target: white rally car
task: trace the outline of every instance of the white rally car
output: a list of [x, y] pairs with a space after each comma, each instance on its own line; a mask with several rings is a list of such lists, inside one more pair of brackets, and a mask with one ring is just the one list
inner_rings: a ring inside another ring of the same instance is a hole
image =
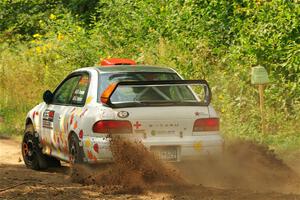
[[113, 157], [109, 147], [109, 135], [119, 135], [126, 138], [141, 141], [150, 151], [154, 151], [161, 159], [177, 162], [192, 159], [198, 159], [205, 155], [222, 152], [223, 141], [219, 131], [219, 118], [214, 109], [210, 104], [211, 94], [210, 88], [205, 80], [184, 80], [172, 69], [163, 67], [143, 66], [136, 65], [134, 61], [127, 59], [107, 59], [101, 62], [101, 66], [78, 69], [67, 76], [59, 85], [53, 93], [48, 90], [43, 94], [44, 102], [34, 107], [28, 114], [26, 120], [26, 128], [22, 143], [22, 154], [26, 166], [33, 169], [42, 169], [52, 166], [60, 166], [60, 160], [77, 163], [84, 162], [92, 163], [97, 162], [113, 162]]

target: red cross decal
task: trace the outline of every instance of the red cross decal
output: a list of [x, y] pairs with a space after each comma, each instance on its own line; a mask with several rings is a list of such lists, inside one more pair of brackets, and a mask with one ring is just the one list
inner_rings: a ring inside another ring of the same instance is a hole
[[137, 129], [139, 129], [142, 125], [141, 126], [140, 122], [136, 121], [136, 122], [133, 126]]

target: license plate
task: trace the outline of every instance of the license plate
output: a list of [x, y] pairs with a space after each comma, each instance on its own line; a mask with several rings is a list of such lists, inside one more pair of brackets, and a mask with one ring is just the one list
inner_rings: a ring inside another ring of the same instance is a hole
[[159, 157], [159, 159], [167, 161], [177, 161], [178, 159], [177, 151], [177, 147], [175, 146], [154, 146], [150, 147], [150, 149], [153, 153]]

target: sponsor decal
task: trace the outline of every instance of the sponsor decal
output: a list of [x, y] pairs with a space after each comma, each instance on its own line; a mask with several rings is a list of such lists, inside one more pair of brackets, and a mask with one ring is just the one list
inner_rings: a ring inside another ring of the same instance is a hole
[[93, 155], [91, 151], [88, 150], [87, 153], [88, 158], [91, 160], [93, 159]]
[[147, 125], [151, 128], [152, 127], [179, 127], [179, 123], [167, 123], [165, 124], [151, 124]]
[[85, 91], [83, 90], [76, 89], [74, 93], [74, 94], [83, 95], [85, 94]]
[[84, 99], [82, 97], [74, 96], [72, 99], [72, 101], [79, 103]]
[[118, 117], [121, 118], [126, 118], [130, 115], [129, 114], [127, 111], [119, 111], [117, 114]]
[[92, 96], [88, 96], [88, 98], [86, 100], [86, 104], [88, 104], [92, 101], [93, 97]]
[[81, 115], [79, 114], [82, 113], [82, 108], [78, 108], [80, 109], [77, 109], [75, 115], [77, 116]]
[[55, 111], [51, 110], [45, 110], [43, 114], [43, 120], [42, 124], [43, 128], [46, 128], [53, 129], [53, 123], [54, 115]]
[[53, 129], [53, 122], [47, 121], [48, 120], [43, 120], [43, 128]]
[[196, 151], [201, 151], [202, 147], [202, 143], [203, 142], [199, 141], [195, 143], [194, 142], [193, 146]]
[[74, 127], [72, 128], [77, 129], [78, 125], [78, 122], [76, 121], [75, 120]]
[[79, 134], [79, 138], [82, 139], [83, 137], [83, 130], [80, 130]]
[[79, 81], [79, 85], [87, 85], [89, 82], [89, 77], [87, 76], [82, 76]]
[[93, 146], [95, 152], [98, 153], [99, 153], [99, 146], [96, 142]]
[[84, 144], [86, 146], [84, 147], [90, 148], [91, 146], [91, 141], [88, 139], [87, 139]]
[[170, 134], [174, 134], [177, 132], [174, 130], [157, 130], [156, 133], [159, 134], [169, 135]]
[[142, 125], [139, 121], [135, 121], [137, 122], [133, 125], [135, 128], [135, 129], [139, 129]]
[[84, 109], [84, 111], [80, 114], [80, 118], [84, 116], [84, 115], [87, 111], [89, 109]]
[[135, 130], [135, 133], [146, 133], [146, 130], [142, 129], [138, 130]]
[[70, 125], [72, 125], [74, 117], [74, 113], [73, 113], [70, 118]]
[[97, 159], [93, 154], [92, 152], [88, 150], [87, 152], [87, 156], [89, 160], [96, 161], [97, 161]]

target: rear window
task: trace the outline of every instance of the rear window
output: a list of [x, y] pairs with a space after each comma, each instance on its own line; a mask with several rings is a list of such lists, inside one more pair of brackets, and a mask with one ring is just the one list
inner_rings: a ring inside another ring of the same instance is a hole
[[152, 72], [124, 72], [120, 73], [105, 73], [101, 74], [100, 79], [100, 97], [103, 92], [108, 86], [109, 84], [117, 82], [126, 81], [150, 81], [161, 80], [159, 81], [168, 80], [181, 80], [181, 79], [176, 73]]
[[[152, 86], [148, 86], [141, 85], [137, 86], [119, 86], [116, 90], [111, 97], [111, 102], [115, 104], [122, 103], [135, 103], [139, 102], [156, 103], [167, 103], [190, 102], [198, 102], [190, 87], [186, 85], [168, 85], [160, 86], [162, 85]], [[112, 83], [127, 81], [155, 81], [178, 80], [182, 80], [176, 73], [154, 72], [123, 72], [121, 73], [105, 73], [101, 74], [100, 79], [100, 90], [99, 96], [101, 96], [104, 90]]]

